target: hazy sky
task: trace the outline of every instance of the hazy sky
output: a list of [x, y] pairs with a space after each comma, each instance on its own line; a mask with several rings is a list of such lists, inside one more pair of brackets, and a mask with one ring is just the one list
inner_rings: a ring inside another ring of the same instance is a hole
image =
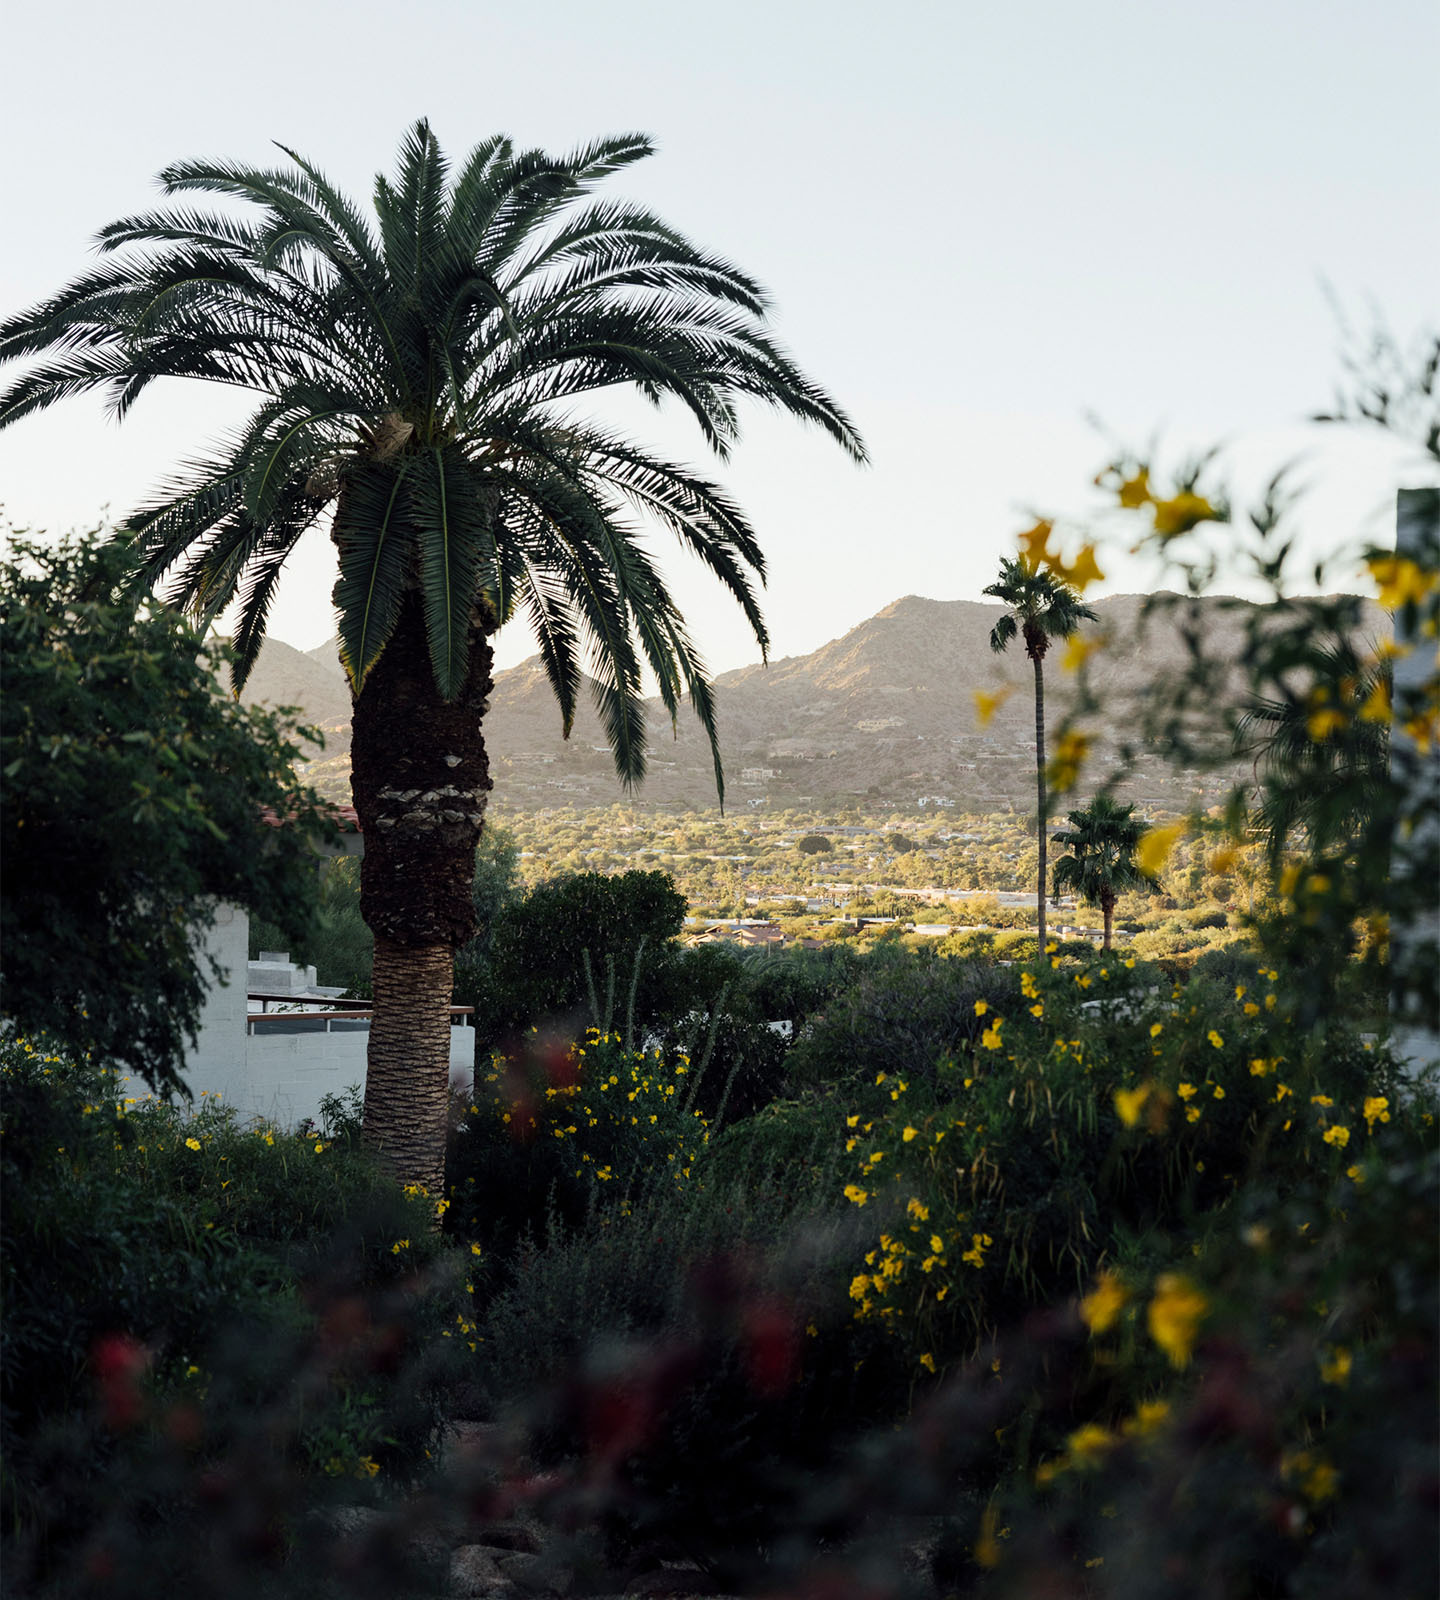
[[[1338, 339], [1322, 276], [1361, 325], [1372, 301], [1402, 338], [1435, 323], [1439, 239], [1440, 9], [1432, 0], [1214, 0], [1205, 6], [1116, 0], [956, 3], [735, 0], [723, 8], [674, 1], [254, 0], [238, 8], [165, 0], [8, 7], [0, 313], [26, 306], [85, 269], [98, 227], [154, 203], [153, 174], [173, 158], [206, 155], [267, 164], [272, 139], [297, 147], [362, 198], [412, 120], [426, 114], [452, 156], [496, 130], [552, 149], [631, 128], [653, 134], [661, 151], [613, 185], [760, 277], [774, 293], [779, 336], [859, 421], [875, 460], [862, 472], [823, 439], [758, 413], [725, 477], [756, 520], [772, 565], [767, 608], [776, 656], [810, 650], [904, 593], [975, 599], [1030, 509], [1079, 509], [1108, 446], [1083, 420], [1092, 412], [1127, 441], [1235, 439], [1237, 473], [1251, 481], [1296, 448], [1322, 448], [1310, 518], [1316, 547], [1339, 543], [1387, 501], [1396, 481], [1396, 452], [1371, 442], [1329, 445], [1294, 423], [1330, 398]], [[118, 427], [96, 402], [72, 401], [0, 433], [0, 500], [14, 525], [60, 530], [125, 513], [166, 470], [235, 417], [234, 396], [158, 388]], [[313, 534], [271, 616], [270, 632], [304, 648], [331, 636], [329, 545]], [[757, 658], [741, 621], [697, 571], [676, 583], [715, 670]], [[620, 411], [660, 443], [698, 457], [702, 447], [678, 420], [626, 404]], [[1120, 563], [1107, 590], [1141, 587], [1145, 574]], [[527, 640], [507, 630], [502, 664], [531, 653]]]

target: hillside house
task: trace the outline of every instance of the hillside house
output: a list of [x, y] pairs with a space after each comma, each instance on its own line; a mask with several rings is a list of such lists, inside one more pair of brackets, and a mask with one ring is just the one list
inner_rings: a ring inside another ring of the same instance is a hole
[[[221, 982], [209, 986], [194, 1044], [187, 1054], [183, 1075], [190, 1092], [219, 1098], [243, 1117], [261, 1117], [287, 1127], [318, 1116], [321, 1097], [364, 1084], [371, 1011], [363, 1004], [343, 1003], [336, 989], [317, 986], [315, 968], [291, 963], [288, 952], [263, 952], [257, 962], [249, 962], [249, 917], [243, 908], [221, 903], [202, 946], [220, 964]], [[451, 1015], [451, 1081], [467, 1085], [473, 1081], [475, 1035], [463, 1010]], [[364, 844], [353, 807], [341, 807], [336, 836], [320, 853], [323, 858], [361, 855]]]

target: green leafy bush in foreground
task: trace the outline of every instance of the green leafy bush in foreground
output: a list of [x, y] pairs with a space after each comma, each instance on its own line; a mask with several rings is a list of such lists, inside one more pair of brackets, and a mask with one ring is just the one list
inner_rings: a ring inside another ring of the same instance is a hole
[[[188, 1560], [202, 1582], [204, 1527], [297, 1515], [329, 1483], [386, 1473], [398, 1480], [423, 1469], [439, 1415], [448, 1358], [470, 1326], [468, 1306], [425, 1200], [402, 1195], [360, 1150], [313, 1134], [240, 1127], [230, 1113], [208, 1102], [194, 1117], [159, 1101], [117, 1102], [113, 1077], [72, 1063], [31, 1040], [0, 1043], [0, 1199], [6, 1220], [0, 1252], [4, 1522], [8, 1533], [7, 1573], [17, 1585], [73, 1584], [92, 1557], [107, 1571], [146, 1570], [146, 1529], [156, 1519], [197, 1530]], [[187, 1541], [175, 1531], [160, 1548], [180, 1560]], [[205, 1482], [223, 1487], [216, 1504], [195, 1497]]]

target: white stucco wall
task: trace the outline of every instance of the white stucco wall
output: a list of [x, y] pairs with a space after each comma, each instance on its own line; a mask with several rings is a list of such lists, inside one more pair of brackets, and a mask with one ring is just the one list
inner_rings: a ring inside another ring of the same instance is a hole
[[[248, 916], [243, 909], [221, 904], [205, 940], [205, 950], [218, 958], [229, 983], [210, 985], [194, 1049], [188, 1053], [183, 1077], [194, 1096], [219, 1096], [243, 1118], [260, 1117], [289, 1128], [309, 1117], [318, 1119], [320, 1098], [364, 1085], [369, 1026], [352, 1021], [327, 1031], [281, 1032], [284, 1023], [253, 1024], [254, 1014], [247, 1012]], [[473, 1082], [474, 1032], [466, 1026], [451, 1029], [451, 1081], [468, 1089]], [[144, 1087], [127, 1086], [125, 1094], [145, 1093]]]
[[[233, 1068], [199, 1067], [187, 1073], [187, 1081], [198, 1098], [201, 1091], [219, 1096], [243, 1117], [260, 1117], [289, 1128], [309, 1117], [318, 1118], [321, 1097], [364, 1085], [368, 1028], [356, 1023], [332, 1032], [276, 1033], [274, 1024], [262, 1025], [247, 1035], [241, 1023], [244, 1052]], [[473, 1081], [474, 1031], [466, 1027], [451, 1028], [451, 1081], [468, 1089]]]

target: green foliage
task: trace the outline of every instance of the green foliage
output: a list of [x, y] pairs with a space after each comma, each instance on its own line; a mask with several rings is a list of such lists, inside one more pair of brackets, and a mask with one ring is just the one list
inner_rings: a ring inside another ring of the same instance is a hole
[[0, 565], [0, 648], [7, 686], [0, 709], [0, 783], [3, 787], [2, 1007], [22, 1031], [50, 1035], [71, 1051], [123, 1069], [159, 1088], [184, 1088], [179, 1074], [210, 976], [197, 954], [217, 900], [228, 900], [301, 930], [315, 898], [316, 862], [309, 845], [328, 829], [317, 798], [291, 772], [300, 731], [282, 715], [240, 707], [216, 682], [225, 655], [173, 611], [125, 596], [134, 558], [122, 543], [91, 539], [44, 546], [18, 539]]
[[661, 1175], [672, 1184], [683, 1181], [708, 1137], [706, 1122], [693, 1104], [695, 1080], [688, 1057], [667, 1061], [661, 1052], [630, 1050], [617, 1035], [590, 1029], [581, 1044], [557, 1035], [530, 1034], [509, 1056], [497, 1055], [477, 1078], [474, 1096], [453, 1139], [446, 1183], [455, 1202], [447, 1223], [500, 1261], [548, 1215], [556, 1229], [573, 1229], [592, 1211], [607, 1189], [623, 1191]]
[[[0, 1337], [7, 1577], [55, 1573], [61, 1593], [82, 1581], [101, 1526], [115, 1593], [138, 1592], [144, 1563], [183, 1563], [228, 1524], [267, 1503], [295, 1522], [336, 1477], [384, 1473], [403, 1479], [422, 1469], [437, 1420], [444, 1366], [468, 1298], [457, 1293], [427, 1201], [402, 1195], [355, 1144], [265, 1127], [244, 1128], [213, 1102], [189, 1118], [165, 1102], [116, 1100], [114, 1077], [26, 1039], [1, 1044], [0, 1196], [7, 1222], [0, 1244], [0, 1282], [6, 1313]], [[210, 1481], [230, 1485], [217, 1501], [196, 1490]], [[257, 1552], [218, 1552], [220, 1570]]]
[[543, 1464], [564, 1468], [579, 1458], [601, 1465], [612, 1490], [599, 1521], [610, 1564], [623, 1564], [635, 1550], [665, 1549], [697, 1561], [727, 1587], [755, 1579], [787, 1531], [791, 1509], [811, 1476], [833, 1472], [852, 1436], [890, 1415], [904, 1389], [889, 1353], [869, 1332], [849, 1326], [833, 1264], [847, 1244], [848, 1220], [778, 1164], [744, 1160], [732, 1148], [724, 1161], [702, 1161], [681, 1191], [652, 1191], [631, 1207], [602, 1211], [580, 1235], [553, 1237], [522, 1250], [509, 1285], [488, 1304], [476, 1366], [482, 1388]]
[[[639, 971], [643, 981], [656, 966], [659, 949], [681, 931], [687, 903], [665, 873], [632, 871], [612, 876], [592, 872], [564, 875], [538, 885], [522, 898], [503, 902], [493, 920], [488, 957], [475, 973], [473, 990], [478, 1036], [485, 1042], [519, 1034], [535, 1023], [587, 1013], [596, 1024], [616, 1020], [617, 997], [624, 997]], [[649, 1015], [643, 988], [636, 1022]]]
[[1076, 1292], [1104, 1259], [1151, 1235], [1167, 1239], [1202, 1233], [1252, 1183], [1283, 1199], [1305, 1184], [1346, 1170], [1403, 1096], [1394, 1064], [1341, 1020], [1307, 1034], [1294, 1029], [1296, 997], [1270, 969], [1250, 970], [1248, 984], [1157, 986], [1157, 973], [1127, 958], [1093, 956], [1073, 964], [1056, 958], [1024, 974], [1010, 1004], [983, 1004], [976, 1041], [938, 1075], [913, 1074], [899, 1065], [849, 1094], [847, 1196], [874, 1221], [873, 1244], [852, 1285], [858, 1318], [893, 1326], [916, 1360], [957, 1361], [1034, 1309]]
[[[1380, 1129], [1355, 1177], [1306, 1184], [1285, 1200], [1256, 1184], [1199, 1251], [1170, 1273], [1116, 1275], [1084, 1304], [1093, 1328], [1091, 1350], [1070, 1353], [1073, 1386], [1086, 1394], [1094, 1421], [1060, 1433], [1055, 1452], [1038, 1463], [1031, 1483], [1016, 1479], [995, 1509], [1010, 1538], [996, 1550], [1000, 1594], [1031, 1594], [1081, 1570], [1093, 1594], [1125, 1596], [1150, 1592], [1155, 1571], [1184, 1572], [1188, 1593], [1266, 1593], [1286, 1596], [1428, 1594], [1440, 1579], [1434, 1541], [1423, 1529], [1437, 1447], [1435, 1388], [1437, 1305], [1432, 1221], [1440, 1198], [1440, 1163], [1412, 1129]], [[1154, 1360], [1156, 1329], [1173, 1337], [1173, 1360]]]
[[866, 960], [858, 979], [808, 1020], [790, 1054], [787, 1066], [791, 1083], [803, 1087], [833, 1086], [844, 1096], [853, 1086], [871, 1082], [882, 1072], [933, 1080], [943, 1059], [953, 1055], [978, 1036], [977, 1000], [1003, 1006], [1016, 992], [1019, 978], [991, 963], [944, 960], [898, 949], [878, 951]]
[[1068, 812], [1069, 829], [1056, 832], [1051, 842], [1069, 852], [1054, 863], [1052, 881], [1055, 894], [1071, 890], [1084, 900], [1102, 906], [1108, 948], [1112, 911], [1120, 894], [1149, 882], [1134, 859], [1145, 826], [1134, 818], [1134, 804], [1123, 805], [1102, 794], [1085, 807]]
[[796, 847], [799, 852], [808, 855], [828, 855], [833, 853], [833, 847], [830, 840], [822, 834], [807, 833], [797, 843]]

